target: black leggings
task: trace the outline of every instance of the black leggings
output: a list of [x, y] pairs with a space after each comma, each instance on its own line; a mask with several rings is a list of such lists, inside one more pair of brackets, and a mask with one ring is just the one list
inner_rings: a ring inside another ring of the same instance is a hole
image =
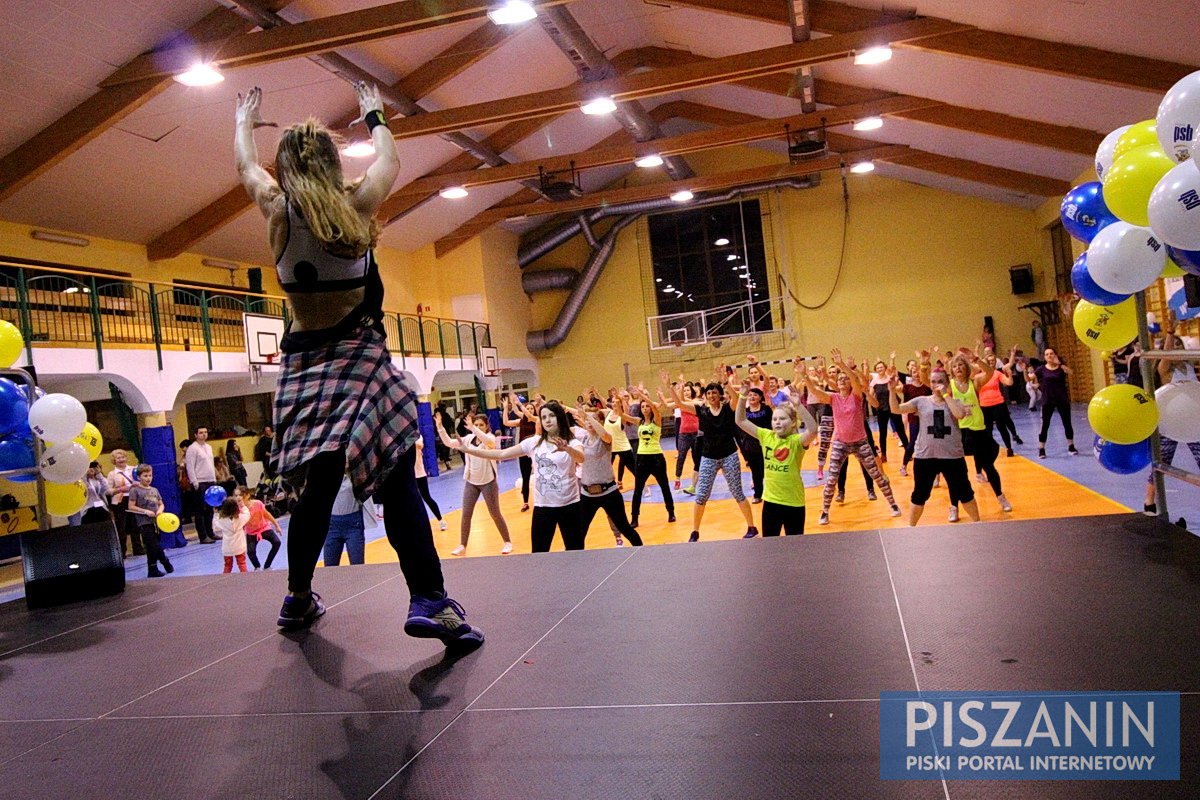
[[764, 537], [779, 536], [781, 528], [789, 535], [800, 535], [804, 534], [805, 516], [805, 506], [792, 507], [778, 504], [768, 501], [763, 504], [762, 519], [762, 533]]
[[675, 466], [675, 476], [678, 481], [682, 475], [684, 462], [690, 452], [693, 472], [698, 472], [701, 455], [701, 449], [697, 440], [697, 433], [677, 433], [676, 439], [677, 451]]
[[617, 479], [619, 483], [623, 481], [626, 470], [632, 475], [636, 476], [636, 464], [635, 455], [632, 450], [621, 451], [613, 452], [612, 458], [618, 462]]
[[879, 452], [885, 460], [887, 453], [888, 427], [890, 423], [907, 455], [909, 448], [909, 441], [905, 431], [901, 414], [892, 414], [889, 407], [881, 407], [874, 411], [879, 432]]
[[917, 438], [919, 434], [919, 416], [915, 413], [909, 414], [908, 427], [908, 444], [905, 449], [903, 464], [905, 467], [913, 460]]
[[740, 452], [751, 472], [754, 499], [758, 500], [762, 498], [764, 487], [764, 471], [765, 467], [762, 447], [757, 439], [751, 440], [739, 435], [737, 441]]
[[[385, 506], [384, 524], [387, 537], [397, 556], [411, 594], [428, 598], [440, 596], [444, 591], [444, 581], [427, 514], [415, 477], [415, 446], [401, 455], [374, 497]], [[306, 479], [296, 505], [292, 512], [288, 539], [289, 591], [302, 593], [310, 590], [315, 567], [328, 533], [332, 509], [345, 472], [345, 451], [321, 452], [308, 462]]]
[[1039, 436], [1039, 442], [1044, 449], [1052, 417], [1056, 410], [1059, 414], [1064, 428], [1065, 436], [1068, 442], [1073, 442], [1073, 430], [1070, 413], [1070, 402], [1051, 403], [1043, 399], [1042, 414], [1042, 424]]
[[924, 506], [929, 499], [935, 479], [940, 474], [944, 476], [952, 505], [968, 503], [975, 499], [974, 491], [968, 475], [965, 457], [964, 458], [942, 459], [916, 458], [913, 463], [914, 488], [909, 499], [914, 506]]
[[429, 489], [427, 476], [416, 478], [418, 489], [424, 502], [433, 513], [436, 519], [442, 520], [440, 509], [436, 502], [431, 495]]
[[527, 456], [521, 456], [518, 460], [522, 480], [521, 489], [523, 503], [527, 505], [529, 501], [529, 495], [530, 481], [532, 469], [532, 459]]
[[674, 503], [669, 482], [665, 457], [661, 454], [639, 455], [637, 459], [636, 479], [632, 502], [632, 517], [635, 524], [639, 517], [639, 512], [641, 504], [641, 495], [649, 477], [654, 477], [663, 495], [665, 505], [669, 516], [674, 516]]
[[605, 494], [596, 496], [583, 493], [580, 500], [580, 529], [584, 538], [598, 510], [603, 509], [607, 516], [612, 526], [634, 546], [641, 546], [643, 542], [639, 534], [631, 525], [628, 518], [621, 493], [615, 489]]
[[[844, 468], [840, 472], [838, 478], [838, 495], [843, 497], [845, 493], [848, 470]], [[874, 483], [869, 473], [864, 465], [863, 466], [860, 461], [860, 465], [865, 483], [866, 489], [869, 494], [874, 492]]]
[[976, 472], [985, 474], [994, 492], [998, 497], [1003, 493], [1000, 476], [995, 467], [995, 461], [998, 454], [998, 446], [988, 429], [980, 430], [962, 429], [963, 440], [965, 453], [973, 456]]
[[281, 546], [281, 540], [273, 529], [269, 528], [260, 535], [264, 539], [272, 544], [264, 564], [260, 564], [256, 552], [259, 541], [258, 537], [252, 534], [246, 533], [247, 545], [247, 556], [252, 565], [257, 569], [262, 568], [270, 569]]
[[581, 503], [577, 501], [567, 506], [559, 507], [534, 506], [531, 523], [532, 553], [549, 552], [556, 528], [561, 531], [565, 550], [583, 550], [586, 530], [581, 527]]
[[1012, 436], [1020, 440], [1006, 402], [997, 405], [981, 407], [989, 435], [994, 426], [998, 428], [1006, 450], [1012, 450]]

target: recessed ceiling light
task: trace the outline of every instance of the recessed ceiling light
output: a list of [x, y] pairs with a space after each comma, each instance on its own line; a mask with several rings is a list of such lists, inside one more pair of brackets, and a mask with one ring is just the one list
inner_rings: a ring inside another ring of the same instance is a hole
[[447, 187], [439, 191], [440, 196], [447, 199], [460, 199], [468, 196], [468, 192], [463, 186], [453, 186], [451, 187]]
[[200, 64], [182, 73], [174, 76], [175, 81], [190, 87], [196, 87], [213, 85], [224, 81], [224, 76], [215, 68], [206, 64]]
[[731, 254], [727, 256], [727, 261], [734, 261], [738, 259], [738, 256], [734, 254]]
[[341, 152], [343, 156], [354, 158], [359, 158], [368, 157], [374, 155], [375, 151], [373, 143], [369, 141], [358, 141], [350, 144], [343, 148]]
[[874, 163], [871, 161], [862, 161], [851, 166], [850, 171], [856, 174], [865, 174], [874, 171], [875, 167]]
[[613, 113], [616, 109], [616, 105], [611, 97], [601, 97], [590, 100], [581, 106], [581, 111], [586, 115], [603, 115]]
[[886, 62], [892, 58], [892, 49], [888, 46], [878, 46], [856, 53], [854, 57], [854, 63], [857, 65], [872, 65]]
[[537, 16], [536, 11], [530, 3], [525, 0], [510, 0], [492, 8], [486, 13], [492, 22], [498, 25], [507, 25], [516, 24], [533, 19]]
[[883, 126], [883, 117], [875, 116], [865, 118], [854, 123], [853, 128], [856, 131], [864, 131], [877, 130]]
[[664, 159], [659, 155], [653, 154], [639, 158], [635, 161], [635, 165], [640, 168], [651, 168], [660, 166], [664, 163]]
[[680, 190], [670, 195], [671, 200], [678, 203], [685, 203], [690, 201], [694, 198], [694, 194], [688, 190]]
[[722, 237], [715, 240], [714, 245], [719, 246], [725, 246], [730, 244], [730, 240], [726, 238]]
[[660, 278], [656, 278], [655, 281], [659, 283], [663, 282], [662, 281], [662, 279]]

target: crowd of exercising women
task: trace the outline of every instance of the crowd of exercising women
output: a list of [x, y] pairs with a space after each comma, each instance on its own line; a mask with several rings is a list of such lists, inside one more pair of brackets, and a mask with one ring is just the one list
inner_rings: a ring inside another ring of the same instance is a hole
[[[998, 428], [1010, 456], [1013, 442], [1022, 443], [1008, 410], [1014, 368], [1023, 370], [1014, 349], [1006, 361], [984, 346], [941, 352], [938, 347], [919, 351], [900, 369], [892, 356], [868, 364], [832, 351], [830, 357], [794, 358], [787, 378], [772, 375], [752, 356], [743, 376], [739, 368], [720, 364], [710, 380], [673, 379], [662, 371], [659, 386], [612, 387], [604, 396], [591, 386], [570, 405], [538, 395], [527, 399], [511, 393], [503, 399], [501, 432], [490, 432], [486, 415], [471, 410], [436, 426], [445, 451], [459, 450], [465, 464], [461, 540], [455, 556], [466, 552], [474, 505], [481, 495], [504, 542], [503, 554], [513, 551], [508, 527], [500, 511], [496, 460], [520, 459], [523, 513], [532, 506], [531, 535], [533, 552], [546, 552], [559, 532], [566, 550], [583, 549], [590, 523], [602, 510], [618, 546], [643, 543], [637, 531], [649, 480], [659, 485], [667, 523], [676, 522], [675, 491], [693, 496], [690, 542], [699, 541], [702, 521], [719, 472], [745, 522], [745, 538], [805, 532], [805, 488], [800, 466], [806, 450], [816, 445], [816, 479], [823, 484], [819, 525], [828, 525], [834, 500], [844, 504], [850, 456], [859, 461], [868, 500], [882, 494], [892, 518], [903, 514], [883, 465], [887, 463], [889, 430], [903, 450], [898, 475], [914, 479], [907, 521], [915, 526], [933, 490], [944, 480], [950, 503], [949, 522], [958, 521], [960, 506], [975, 522], [980, 518], [973, 482], [988, 484], [1001, 511], [1011, 512], [996, 465], [1000, 449], [992, 433]], [[1025, 378], [1040, 387], [1044, 405], [1039, 454], [1043, 455], [1052, 414], [1063, 406], [1069, 369], [1047, 348], [1045, 363]], [[674, 418], [674, 481], [662, 442], [665, 418]], [[1062, 416], [1070, 453], [1075, 452], [1068, 414]], [[743, 483], [743, 462], [750, 472], [750, 496]], [[632, 489], [629, 514], [622, 494]], [[757, 525], [752, 506], [762, 504]], [[875, 416], [878, 440], [869, 422]]]

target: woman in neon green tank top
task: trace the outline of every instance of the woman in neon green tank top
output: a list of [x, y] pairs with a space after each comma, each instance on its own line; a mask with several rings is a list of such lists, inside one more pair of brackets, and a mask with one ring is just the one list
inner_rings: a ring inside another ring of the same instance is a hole
[[661, 416], [658, 407], [647, 392], [641, 390], [639, 399], [642, 421], [638, 428], [639, 443], [636, 460], [636, 478], [632, 504], [631, 524], [637, 528], [643, 491], [650, 477], [654, 477], [662, 493], [668, 514], [668, 522], [675, 522], [674, 503], [669, 481], [666, 462], [661, 446]]
[[[966, 454], [973, 456], [977, 473], [977, 480], [986, 480], [991, 486], [1002, 510], [1009, 513], [1013, 508], [1004, 495], [1000, 477], [995, 465], [999, 448], [987, 427], [979, 400], [979, 390], [991, 379], [994, 368], [974, 354], [964, 348], [950, 362], [952, 396], [966, 407], [968, 413], [959, 420]], [[957, 521], [958, 515], [957, 505], [951, 505], [949, 521]]]

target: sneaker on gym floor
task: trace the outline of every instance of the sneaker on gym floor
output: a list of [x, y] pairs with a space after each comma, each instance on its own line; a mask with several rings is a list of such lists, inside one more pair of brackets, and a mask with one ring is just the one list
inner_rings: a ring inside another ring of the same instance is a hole
[[1157, 508], [1156, 504], [1152, 503], [1150, 504], [1145, 504], [1143, 513], [1148, 516], [1157, 516]]
[[310, 626], [314, 621], [325, 613], [326, 608], [318, 594], [313, 591], [308, 597], [302, 598], [291, 595], [286, 595], [277, 620], [277, 624], [282, 630], [289, 631], [296, 630]]
[[1013, 437], [1014, 441], [1019, 445], [1023, 445], [1024, 441], [1018, 436], [1014, 434]]
[[959, 521], [959, 510], [957, 506], [951, 506], [949, 510], [948, 518], [948, 522], [952, 522], [951, 523]]
[[1011, 448], [1007, 448], [1006, 451], [1006, 456], [1010, 458], [1015, 456], [1014, 455], [1014, 450]]
[[513, 545], [511, 541], [504, 543], [500, 553], [503, 555], [511, 554], [513, 550]]
[[695, 486], [690, 486], [681, 490], [686, 494], [694, 496], [696, 494], [696, 490]]
[[674, 483], [673, 489], [677, 491], [681, 489], [681, 481], [677, 479]]
[[877, 501], [877, 497], [876, 492], [872, 491], [868, 493], [868, 500], [873, 501]]
[[902, 477], [907, 477], [908, 473], [907, 469], [903, 464], [899, 470], [899, 475]]
[[689, 537], [688, 542], [697, 542], [700, 537], [699, 531], [692, 531]]
[[1039, 449], [1038, 456], [1039, 459], [1046, 459], [1047, 457], [1045, 449], [1043, 448], [1044, 449]]
[[899, 517], [902, 512], [898, 505], [892, 505], [890, 515], [893, 517]]
[[999, 495], [997, 499], [1001, 508], [1005, 512], [1010, 512], [1014, 509], [1011, 504], [1003, 495]]
[[410, 601], [408, 617], [404, 625], [404, 631], [407, 635], [419, 638], [438, 638], [448, 646], [458, 644], [472, 646], [481, 645], [484, 641], [484, 633], [465, 621], [465, 612], [459, 603], [449, 598], [443, 593], [440, 598], [426, 598], [414, 595]]
[[676, 520], [676, 516], [672, 513], [670, 514], [669, 514], [667, 522], [670, 523], [674, 523], [678, 520]]
[[824, 472], [822, 468], [818, 468], [817, 472], [817, 476], [816, 476], [818, 481], [824, 481]]
[[618, 534], [615, 538], [615, 547], [624, 547], [625, 543], [623, 537]]
[[827, 512], [823, 512], [819, 517], [818, 524], [823, 525], [829, 524], [829, 516]]
[[461, 544], [455, 548], [451, 552], [451, 556], [463, 556], [465, 552], [465, 546]]
[[1073, 456], [1079, 455], [1079, 452], [1073, 444], [1068, 447], [1068, 453]]
[[760, 534], [757, 528], [751, 525], [743, 537], [745, 539], [750, 539], [755, 538]]
[[844, 504], [845, 500], [845, 498], [844, 494], [839, 493], [836, 497], [836, 501], [840, 504]]
[[447, 526], [444, 520], [439, 520], [439, 526], [441, 531], [445, 531], [447, 530]]

